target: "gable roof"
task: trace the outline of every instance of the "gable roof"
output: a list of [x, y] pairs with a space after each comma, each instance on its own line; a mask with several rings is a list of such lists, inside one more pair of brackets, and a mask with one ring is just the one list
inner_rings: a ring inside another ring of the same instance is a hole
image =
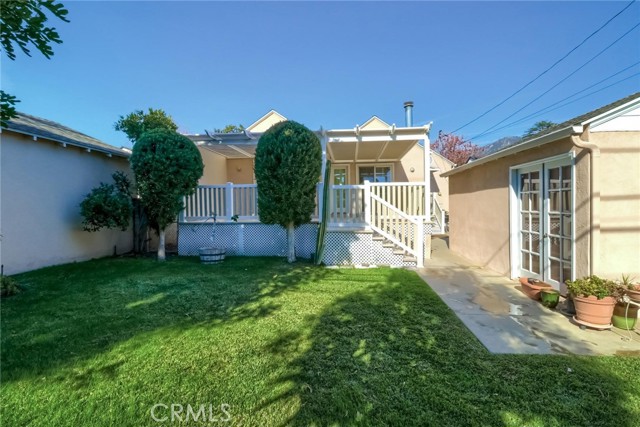
[[83, 148], [123, 157], [129, 157], [130, 152], [103, 142], [97, 139], [65, 126], [56, 122], [19, 112], [16, 117], [9, 120], [5, 129], [18, 133], [38, 138], [46, 139], [64, 144], [67, 144]]
[[569, 126], [585, 125], [593, 121], [603, 115], [636, 99], [640, 99], [640, 91], [599, 108], [573, 118], [559, 124], [527, 137], [522, 140], [519, 144], [550, 134], [564, 128], [571, 127]]
[[372, 129], [370, 130], [379, 129], [387, 129], [391, 126], [390, 125], [376, 116], [374, 115], [362, 125], [361, 124], [360, 129]]
[[431, 154], [433, 155], [434, 154], [436, 155], [446, 162], [452, 165], [453, 168], [455, 165], [455, 163], [447, 158], [441, 154], [435, 151], [431, 150]]
[[275, 124], [279, 122], [288, 120], [287, 118], [276, 111], [272, 109], [268, 113], [263, 116], [246, 128], [247, 131], [260, 133], [265, 132], [269, 128]]
[[578, 134], [584, 132], [584, 126], [594, 123], [602, 123], [612, 119], [632, 108], [636, 108], [640, 103], [640, 91], [599, 108], [578, 116], [526, 138], [515, 144], [503, 148], [489, 155], [469, 163], [457, 167], [440, 175], [445, 177], [500, 158], [509, 155], [546, 144], [568, 136]]

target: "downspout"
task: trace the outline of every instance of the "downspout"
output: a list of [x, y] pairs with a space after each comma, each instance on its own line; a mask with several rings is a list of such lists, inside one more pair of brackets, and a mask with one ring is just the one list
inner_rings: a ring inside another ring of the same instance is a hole
[[590, 245], [590, 258], [589, 267], [590, 275], [594, 275], [598, 272], [600, 253], [599, 247], [600, 243], [600, 220], [599, 216], [600, 204], [599, 173], [600, 150], [597, 145], [581, 139], [582, 135], [588, 134], [589, 129], [586, 127], [581, 135], [571, 135], [571, 140], [574, 145], [589, 152], [590, 166], [589, 170], [590, 194], [590, 221], [589, 225]]

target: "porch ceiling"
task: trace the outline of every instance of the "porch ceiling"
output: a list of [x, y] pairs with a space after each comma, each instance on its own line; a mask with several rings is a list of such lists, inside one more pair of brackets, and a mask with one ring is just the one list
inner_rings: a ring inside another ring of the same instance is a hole
[[234, 159], [251, 158], [255, 157], [255, 153], [257, 144], [235, 144], [217, 143], [203, 143], [198, 145], [203, 148], [230, 159]]
[[330, 142], [327, 144], [330, 157], [334, 162], [351, 162], [356, 161], [360, 162], [367, 161], [373, 162], [378, 161], [399, 161], [412, 147], [418, 143], [418, 140], [377, 140], [375, 141], [360, 141], [338, 142]]

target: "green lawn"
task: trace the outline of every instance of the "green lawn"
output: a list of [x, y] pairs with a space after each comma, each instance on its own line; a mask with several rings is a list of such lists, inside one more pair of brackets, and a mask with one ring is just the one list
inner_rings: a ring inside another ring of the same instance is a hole
[[[147, 259], [105, 259], [44, 269], [15, 277], [26, 289], [20, 294], [2, 301], [1, 398], [3, 426], [149, 426], [178, 425], [178, 418], [161, 423], [151, 420], [150, 410], [154, 404], [193, 406], [212, 404], [213, 416], [224, 416], [220, 405], [227, 403], [232, 422], [209, 425], [264, 426], [280, 425], [509, 426], [601, 426], [631, 427], [640, 425], [640, 359], [632, 357], [491, 356], [434, 293], [412, 272], [395, 269], [325, 269], [303, 264], [288, 266], [283, 260], [270, 258], [229, 258], [220, 266], [203, 266], [194, 258], [174, 258], [163, 264]], [[156, 417], [170, 416], [170, 410], [157, 406]], [[189, 426], [208, 425], [201, 418]]]

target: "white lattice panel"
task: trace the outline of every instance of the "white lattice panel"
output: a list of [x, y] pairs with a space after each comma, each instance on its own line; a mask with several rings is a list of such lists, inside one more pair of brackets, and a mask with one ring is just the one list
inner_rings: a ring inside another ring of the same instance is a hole
[[281, 226], [262, 224], [257, 223], [255, 224], [244, 224], [243, 243], [244, 249], [242, 254], [249, 256], [286, 256], [287, 244], [286, 231]]
[[[216, 224], [214, 240], [212, 242], [213, 224], [209, 223], [186, 224], [179, 224], [178, 250], [180, 255], [197, 255], [200, 247], [214, 246], [226, 249], [228, 255], [265, 256], [286, 256], [287, 247], [286, 232], [281, 226], [256, 223], [230, 223]], [[393, 254], [394, 248], [383, 247], [381, 241], [373, 240], [373, 234], [366, 232], [344, 231], [327, 231], [325, 238], [324, 264], [329, 265], [384, 265], [410, 267], [415, 266], [416, 262], [405, 262], [403, 254]], [[314, 224], [307, 224], [296, 228], [296, 255], [301, 258], [310, 258], [315, 251], [318, 225]], [[432, 229], [431, 224], [425, 224], [425, 240], [430, 237]]]
[[[212, 239], [213, 229], [213, 223], [202, 223], [186, 224], [179, 224], [179, 255], [198, 255], [198, 248], [212, 246], [225, 248], [228, 255], [265, 256], [286, 256], [287, 250], [287, 241], [286, 232], [281, 226], [256, 223], [249, 224], [243, 223], [235, 223], [215, 224], [215, 238]], [[299, 258], [310, 258], [315, 250], [317, 235], [317, 224], [307, 224], [296, 228], [296, 253]]]
[[325, 245], [323, 261], [326, 265], [369, 265], [373, 264], [373, 258], [371, 249], [372, 237], [372, 233], [350, 232], [330, 232], [328, 231], [325, 236]]
[[295, 232], [296, 256], [303, 258], [311, 258], [315, 252], [317, 239], [318, 228], [318, 224], [304, 224], [297, 228]]

